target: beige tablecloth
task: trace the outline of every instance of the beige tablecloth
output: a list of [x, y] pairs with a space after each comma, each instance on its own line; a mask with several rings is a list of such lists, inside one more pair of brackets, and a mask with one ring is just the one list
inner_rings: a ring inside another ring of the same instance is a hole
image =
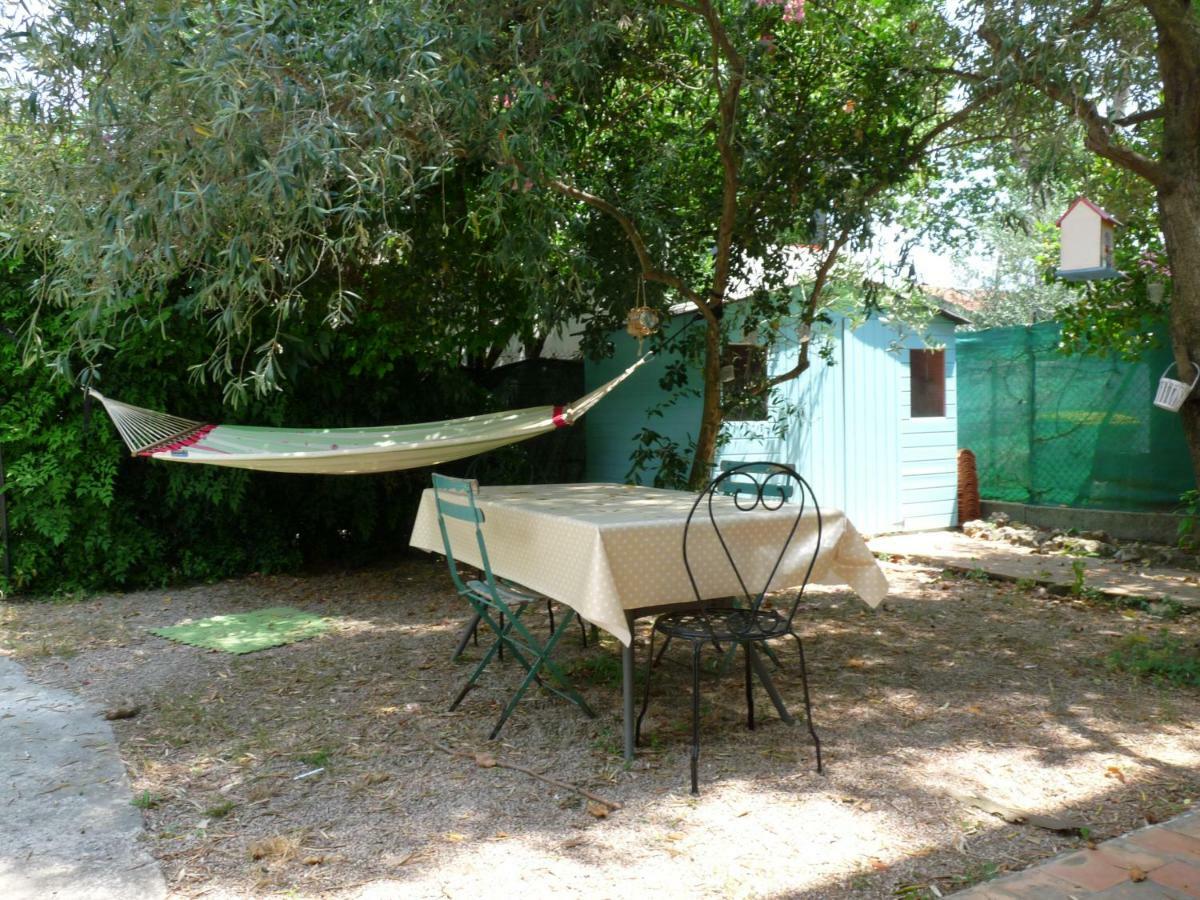
[[[608, 484], [481, 487], [477, 502], [484, 515], [483, 531], [493, 572], [562, 602], [627, 645], [631, 639], [624, 611], [695, 600], [682, 558], [683, 527], [696, 495], [686, 492]], [[885, 597], [888, 587], [885, 577], [858, 532], [839, 509], [821, 509], [821, 537], [812, 582], [848, 584], [873, 608]], [[736, 511], [728, 497], [716, 500], [717, 521], [750, 591], [761, 590], [795, 517], [795, 509]], [[689, 537], [689, 555], [700, 591], [705, 598], [742, 595], [712, 528], [704, 517]], [[806, 513], [771, 584], [774, 591], [802, 582], [817, 536], [816, 515]], [[410, 543], [420, 549], [443, 553], [432, 488], [424, 491]], [[450, 518], [446, 519], [456, 560], [476, 567], [481, 564], [472, 524]]]

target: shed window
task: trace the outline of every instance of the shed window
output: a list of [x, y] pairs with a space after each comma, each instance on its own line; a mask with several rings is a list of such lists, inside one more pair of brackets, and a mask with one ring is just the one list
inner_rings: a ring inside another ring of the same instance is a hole
[[911, 416], [915, 418], [922, 417], [945, 417], [945, 350], [911, 350], [910, 355], [911, 395]]
[[[722, 395], [726, 406], [725, 419], [732, 421], [759, 421], [768, 419], [767, 392], [752, 393], [756, 387], [761, 387], [766, 377], [766, 347], [747, 344], [733, 344], [728, 346], [722, 362], [723, 374]], [[728, 378], [729, 367], [732, 367], [732, 379]]]

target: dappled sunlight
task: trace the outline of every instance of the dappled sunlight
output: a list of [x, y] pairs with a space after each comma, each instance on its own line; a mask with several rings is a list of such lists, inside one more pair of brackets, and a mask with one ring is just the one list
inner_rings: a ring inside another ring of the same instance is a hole
[[[409, 896], [467, 895], [478, 889], [476, 872], [504, 870], [506, 879], [489, 894], [508, 897], [544, 892], [548, 883], [560, 882], [557, 891], [573, 896], [605, 896], [636, 871], [638, 893], [658, 891], [674, 897], [684, 893], [750, 896], [811, 890], [861, 865], [890, 863], [919, 848], [887, 837], [892, 815], [861, 811], [826, 796], [797, 797], [751, 784], [723, 783], [697, 802], [668, 798], [618, 813], [619, 820], [585, 827], [564, 835], [540, 835], [524, 839], [483, 826], [476, 838], [437, 836], [449, 845], [445, 864], [404, 880], [381, 880], [364, 890], [363, 897], [388, 897], [398, 890]], [[819, 823], [798, 833], [789, 822]]]
[[[635, 874], [638, 893], [716, 892], [724, 896], [887, 897], [903, 884], [936, 884], [942, 892], [1078, 845], [1078, 838], [1003, 822], [954, 798], [965, 795], [1084, 821], [1096, 836], [1119, 833], [1149, 815], [1166, 815], [1200, 788], [1200, 696], [1191, 689], [1163, 689], [1114, 673], [1102, 660], [1115, 641], [1152, 621], [1056, 598], [1037, 598], [1008, 587], [944, 579], [924, 568], [888, 566], [894, 596], [873, 612], [843, 589], [814, 589], [798, 621], [808, 655], [816, 727], [822, 739], [827, 775], [817, 776], [808, 731], [784, 726], [760, 691], [757, 730], [746, 731], [739, 665], [727, 677], [703, 676], [700, 798], [688, 795], [689, 676], [685, 648], [672, 648], [657, 674], [640, 753], [628, 771], [621, 761], [619, 645], [608, 635], [585, 649], [573, 628], [554, 653], [599, 715], [593, 720], [548, 693], [530, 691], [494, 744], [486, 736], [520, 674], [513, 660], [497, 664], [452, 714], [448, 703], [491, 642], [486, 632], [458, 663], [448, 657], [468, 613], [440, 560], [411, 560], [392, 570], [305, 578], [273, 577], [99, 599], [75, 605], [5, 608], [11, 647], [43, 676], [103, 699], [133, 695], [145, 711], [116, 727], [135, 792], [147, 801], [148, 844], [180, 896], [232, 897], [279, 892], [340, 897], [469, 895], [503, 866], [502, 897], [554, 892], [574, 896], [603, 896]], [[306, 642], [237, 657], [176, 645], [148, 634], [147, 628], [278, 604], [327, 618], [330, 631]], [[577, 794], [513, 770], [475, 764], [480, 751], [622, 804], [600, 816]], [[794, 714], [804, 708], [794, 643], [780, 643], [776, 683]], [[548, 624], [544, 605], [525, 614], [528, 626], [543, 634]], [[635, 635], [639, 660], [646, 651], [646, 622]], [[1187, 636], [1200, 627], [1182, 619], [1171, 626]]]

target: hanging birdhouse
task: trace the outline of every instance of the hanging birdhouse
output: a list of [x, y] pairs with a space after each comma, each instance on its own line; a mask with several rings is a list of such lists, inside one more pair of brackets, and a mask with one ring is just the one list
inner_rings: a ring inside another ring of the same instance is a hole
[[1114, 231], [1119, 222], [1109, 213], [1081, 195], [1071, 205], [1056, 223], [1060, 230], [1060, 265], [1056, 272], [1057, 276], [1069, 281], [1099, 280], [1121, 276], [1114, 266]]

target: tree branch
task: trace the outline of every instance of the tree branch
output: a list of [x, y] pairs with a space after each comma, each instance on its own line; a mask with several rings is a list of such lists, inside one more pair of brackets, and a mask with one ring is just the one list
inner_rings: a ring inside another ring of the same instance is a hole
[[1104, 9], [1104, 4], [1103, 0], [1092, 0], [1088, 8], [1069, 22], [1067, 28], [1073, 31], [1085, 30], [1093, 25], [1100, 17]]
[[[1000, 92], [1002, 85], [994, 84], [976, 93], [967, 104], [932, 127], [914, 144], [899, 171], [906, 172], [918, 162], [938, 136], [966, 121], [982, 106]], [[852, 235], [852, 230], [848, 227], [842, 229], [837, 238], [829, 248], [819, 265], [801, 317], [801, 322], [810, 329], [816, 316], [819, 302], [833, 267]], [[809, 345], [806, 341], [802, 346], [795, 366], [790, 369], [771, 378], [754, 393], [760, 393], [771, 389], [802, 374], [809, 366]], [[872, 199], [893, 185], [892, 181], [882, 179], [861, 195], [859, 202], [864, 203]]]
[[657, 268], [653, 263], [643, 238], [632, 219], [625, 213], [609, 201], [557, 178], [547, 178], [542, 180], [543, 185], [558, 193], [586, 204], [614, 219], [622, 229], [638, 257], [644, 280], [663, 284], [676, 290], [680, 295], [694, 304], [708, 317], [715, 318], [700, 294], [688, 287], [680, 277]]
[[[734, 48], [719, 15], [709, 0], [701, 0], [701, 8], [713, 42], [713, 56], [714, 82], [718, 97], [719, 125], [716, 143], [722, 167], [723, 179], [721, 215], [718, 227], [716, 252], [710, 300], [717, 306], [723, 302], [729, 279], [731, 250], [737, 220], [740, 159], [734, 144], [739, 96], [745, 77], [745, 60]], [[719, 71], [719, 58], [723, 56], [729, 68], [726, 86], [722, 89]]]
[[[904, 171], [914, 165], [923, 157], [934, 140], [942, 134], [964, 123], [985, 104], [1001, 92], [1001, 84], [992, 84], [980, 90], [963, 106], [933, 126], [917, 141], [913, 145], [905, 160]], [[863, 199], [869, 199], [892, 185], [887, 182], [881, 182], [865, 194]]]
[[1117, 164], [1148, 181], [1158, 189], [1169, 185], [1170, 177], [1166, 169], [1158, 162], [1116, 141], [1113, 132], [1113, 123], [1100, 114], [1095, 104], [1072, 89], [1049, 80], [1043, 76], [1030, 72], [1027, 65], [1028, 57], [1017, 48], [1006, 52], [1000, 35], [989, 26], [983, 25], [977, 32], [997, 56], [1006, 55], [1017, 65], [1016, 80], [1038, 91], [1054, 102], [1065, 108], [1084, 125], [1086, 131], [1085, 144], [1092, 152]]
[[[843, 229], [822, 260], [818, 268], [801, 317], [802, 324], [810, 331], [816, 315], [819, 301], [833, 266], [851, 237], [850, 229]], [[760, 394], [797, 377], [809, 367], [809, 351], [810, 341], [802, 341], [796, 365], [791, 369], [771, 378], [754, 393]]]
[[717, 43], [722, 53], [733, 69], [744, 74], [744, 60], [731, 41], [717, 11], [713, 8], [711, 0], [701, 0], [699, 11], [708, 24], [711, 35]]
[[1086, 130], [1085, 145], [1095, 153], [1114, 162], [1145, 179], [1156, 187], [1164, 187], [1170, 180], [1168, 173], [1158, 162], [1116, 141], [1113, 134], [1111, 123], [1099, 113], [1094, 103], [1069, 90], [1048, 82], [1035, 83], [1041, 79], [1027, 78], [1024, 82], [1039, 90], [1051, 99], [1070, 110], [1073, 116], [1083, 123]]
[[1164, 110], [1162, 106], [1151, 109], [1142, 111], [1118, 118], [1109, 120], [1112, 125], [1119, 127], [1127, 127], [1147, 121], [1164, 117]]
[[962, 81], [967, 81], [973, 83], [981, 83], [987, 80], [987, 76], [981, 73], [957, 69], [958, 68], [937, 66], [935, 67], [926, 67], [916, 71], [923, 71], [930, 74], [937, 75], [947, 75], [952, 76]]

